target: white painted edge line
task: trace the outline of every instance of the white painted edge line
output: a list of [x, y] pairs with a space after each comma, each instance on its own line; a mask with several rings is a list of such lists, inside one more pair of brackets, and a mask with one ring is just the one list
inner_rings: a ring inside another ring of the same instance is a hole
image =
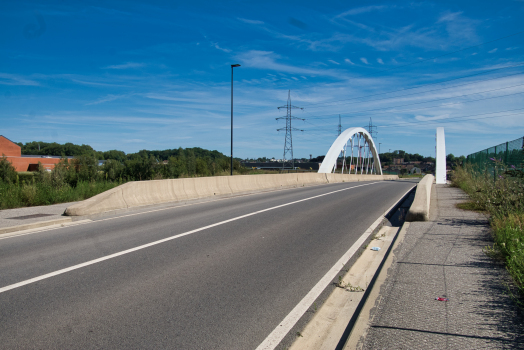
[[52, 230], [56, 229], [65, 228], [86, 224], [93, 221], [89, 219], [82, 219], [84, 220], [73, 221], [50, 225], [43, 228], [41, 227], [34, 228], [17, 231], [10, 232], [8, 233], [4, 233], [0, 235], [0, 240], [17, 237], [31, 234], [39, 232], [43, 232]]
[[[219, 198], [202, 202], [196, 202], [170, 206], [167, 207], [134, 213], [116, 216], [98, 220], [86, 219], [85, 220], [71, 221], [75, 224], [64, 226], [58, 226], [52, 225], [45, 227], [29, 229], [21, 231], [13, 231], [21, 234], [15, 235], [1, 234], [2, 236], [0, 240], [10, 238], [47, 231], [64, 228], [71, 226], [90, 224], [123, 218], [133, 216], [141, 215], [159, 211], [170, 210], [190, 206], [208, 203], [231, 199], [231, 197], [225, 197], [223, 198]], [[242, 193], [234, 197], [240, 197], [256, 195], [262, 193], [266, 193], [265, 190], [264, 192], [248, 193]], [[302, 187], [294, 187], [292, 188], [283, 188], [273, 189], [267, 192], [275, 192], [301, 188]], [[165, 202], [164, 203], [160, 203], [157, 205], [163, 205], [171, 202]], [[134, 207], [128, 209], [138, 209], [141, 207]], [[328, 184], [318, 184], [321, 185], [330, 185]], [[341, 183], [332, 183], [336, 185]], [[387, 180], [382, 180], [381, 182]]]
[[382, 221], [387, 213], [393, 209], [416, 185], [403, 194], [400, 199], [381, 215], [361, 236], [337, 262], [328, 271], [306, 295], [255, 350], [274, 350], [282, 340], [289, 332], [298, 321], [307, 311], [322, 292], [336, 276], [344, 266], [358, 250], [365, 241]]
[[176, 235], [122, 251], [99, 258], [75, 265], [36, 277], [23, 281], [0, 288], [0, 293], [2, 293], [17, 288], [74, 270], [127, 254], [150, 247], [156, 245], [201, 231], [235, 221], [248, 217], [294, 204], [325, 196], [336, 193], [360, 187], [376, 184], [382, 182], [374, 182], [370, 183], [346, 188], [318, 195], [291, 202], [268, 208], [250, 213], [199, 228]]

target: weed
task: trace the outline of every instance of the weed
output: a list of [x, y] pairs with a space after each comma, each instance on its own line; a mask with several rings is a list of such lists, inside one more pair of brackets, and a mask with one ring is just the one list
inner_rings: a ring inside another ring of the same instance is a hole
[[[514, 281], [522, 297], [524, 297], [524, 180], [520, 173], [508, 169], [499, 161], [495, 160], [495, 165], [503, 175], [496, 177], [486, 171], [482, 173], [468, 165], [455, 169], [452, 177], [453, 185], [462, 189], [469, 195], [471, 200], [457, 205], [459, 209], [471, 210], [488, 213], [490, 217], [490, 223], [493, 230], [493, 236], [494, 244], [484, 248], [484, 252], [491, 257], [504, 261], [507, 269]], [[518, 305], [523, 305], [521, 300]]]
[[351, 292], [359, 292], [364, 291], [364, 289], [358, 286], [352, 286], [351, 283], [344, 283], [342, 276], [339, 276], [338, 279], [339, 280], [337, 284], [335, 285], [339, 288], [341, 288]]
[[300, 332], [296, 332], [296, 336], [299, 337], [303, 337], [303, 336]]

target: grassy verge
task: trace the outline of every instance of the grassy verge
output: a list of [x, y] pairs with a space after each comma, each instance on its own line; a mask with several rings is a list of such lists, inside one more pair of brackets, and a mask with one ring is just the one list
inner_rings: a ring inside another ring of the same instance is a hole
[[119, 185], [119, 183], [106, 181], [90, 182], [80, 182], [74, 187], [67, 185], [56, 187], [46, 183], [8, 184], [0, 181], [0, 209], [6, 209], [22, 207], [45, 205], [77, 201], [86, 199], [110, 189]]
[[[454, 185], [464, 190], [471, 197], [471, 201], [461, 206], [465, 209], [488, 212], [490, 216], [490, 223], [493, 230], [493, 236], [494, 242], [493, 247], [488, 247], [488, 251], [503, 259], [510, 274], [514, 280], [520, 294], [524, 299], [524, 178], [508, 176], [507, 173], [496, 178], [489, 174], [476, 172], [473, 168], [467, 166], [454, 170], [452, 181]], [[520, 304], [524, 303], [521, 298]]]

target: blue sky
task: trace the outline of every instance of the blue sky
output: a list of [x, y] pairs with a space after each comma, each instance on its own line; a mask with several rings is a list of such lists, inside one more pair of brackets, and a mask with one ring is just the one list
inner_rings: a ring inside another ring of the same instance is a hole
[[381, 143], [381, 151], [398, 150], [434, 156], [436, 126], [445, 127], [447, 153], [465, 155], [524, 135], [524, 48], [524, 1], [405, 1], [383, 2], [359, 1], [173, 1], [169, 2], [103, 1], [98, 2], [44, 1], [22, 1], [0, 2], [0, 133], [16, 142], [39, 141], [87, 144], [100, 151], [115, 149], [127, 152], [197, 146], [230, 154], [230, 64], [238, 63], [234, 77], [234, 155], [240, 157], [282, 157], [285, 133], [276, 131], [286, 123], [274, 119], [285, 115], [277, 107], [285, 105], [289, 89], [293, 104], [305, 108], [294, 112], [294, 116], [307, 119], [292, 124], [304, 132], [293, 132], [294, 157], [307, 157], [325, 154], [337, 135], [338, 117], [340, 113], [343, 128], [368, 125], [370, 117], [378, 129], [377, 144]]

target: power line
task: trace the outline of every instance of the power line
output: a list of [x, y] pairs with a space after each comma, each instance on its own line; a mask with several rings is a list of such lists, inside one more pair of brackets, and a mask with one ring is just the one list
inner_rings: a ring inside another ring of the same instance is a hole
[[[398, 123], [386, 125], [381, 125], [378, 127], [385, 127], [389, 128], [398, 127], [404, 127], [410, 125], [428, 125], [442, 123], [444, 120], [446, 123], [476, 120], [505, 117], [517, 115], [522, 115], [522, 112], [517, 113], [513, 113], [501, 115], [491, 116], [476, 118], [472, 118], [475, 117], [496, 114], [511, 112], [519, 111], [523, 111], [524, 108], [518, 108], [516, 109], [484, 113], [462, 116], [457, 116], [444, 118], [440, 118], [435, 120], [414, 122], [409, 121]], [[316, 126], [318, 125], [307, 122], [305, 122]], [[324, 134], [329, 132], [327, 130]], [[321, 134], [320, 132], [316, 134]]]
[[388, 71], [401, 68], [408, 66], [425, 62], [436, 59], [454, 54], [460, 52], [465, 51], [470, 49], [488, 44], [501, 40], [514, 36], [524, 33], [524, 31], [520, 31], [509, 35], [478, 44], [467, 47], [451, 52], [437, 56], [421, 60], [400, 66], [381, 70], [377, 72], [371, 73], [364, 75], [365, 76], [370, 75], [374, 75], [379, 73]]
[[[450, 97], [438, 99], [427, 101], [417, 102], [408, 104], [400, 105], [389, 107], [384, 107], [366, 110], [356, 111], [352, 112], [352, 114], [357, 114], [378, 111], [382, 111], [402, 107], [421, 104], [434, 102], [463, 97], [479, 94], [490, 92], [497, 91], [514, 87], [524, 86], [524, 84], [519, 84], [513, 86], [496, 89], [488, 90], [480, 92]], [[466, 101], [461, 101], [464, 103], [483, 101], [498, 98], [506, 97], [520, 94], [524, 93], [524, 91], [503, 95], [489, 97]], [[421, 108], [414, 110], [419, 110], [439, 107], [441, 106], [429, 106]], [[328, 118], [321, 118], [324, 116], [319, 116], [317, 117], [313, 117], [310, 119], [330, 119]], [[396, 111], [394, 113], [414, 111], [412, 110]], [[333, 115], [324, 115], [328, 117]]]
[[[398, 92], [406, 91], [425, 87], [444, 83], [457, 80], [468, 78], [489, 73], [500, 70], [518, 67], [524, 66], [524, 62], [519, 64], [488, 70], [473, 74], [449, 79], [437, 82], [424, 84], [419, 86], [417, 86], [385, 92], [378, 93], [357, 97], [327, 102], [306, 105], [305, 109], [306, 108], [317, 108], [312, 106], [319, 106], [329, 104], [333, 104], [339, 102], [349, 101], [362, 99], [364, 98], [378, 96]], [[424, 93], [450, 88], [467, 85], [473, 83], [491, 80], [519, 74], [523, 74], [520, 71], [519, 73], [509, 74], [509, 75], [482, 80], [478, 80], [455, 86], [449, 87], [445, 87], [433, 90], [419, 92]], [[369, 101], [362, 101], [365, 102], [370, 102], [375, 100], [371, 100]], [[403, 97], [403, 95], [395, 97]]]
[[[464, 116], [458, 116], [436, 119], [437, 120], [414, 122], [405, 122], [387, 125], [382, 125], [379, 127], [402, 127], [408, 125], [413, 125], [430, 124], [439, 123], [444, 120], [453, 119], [453, 122], [456, 122], [472, 120], [479, 120], [483, 119], [503, 117], [523, 114], [521, 113], [516, 113], [508, 114], [500, 116], [485, 117], [479, 118], [469, 118], [470, 117], [474, 117], [478, 116], [494, 114], [510, 112], [516, 111], [520, 111], [524, 110], [524, 108], [514, 109], [510, 110], [493, 112], [477, 114]], [[469, 119], [463, 119], [467, 118]]]

